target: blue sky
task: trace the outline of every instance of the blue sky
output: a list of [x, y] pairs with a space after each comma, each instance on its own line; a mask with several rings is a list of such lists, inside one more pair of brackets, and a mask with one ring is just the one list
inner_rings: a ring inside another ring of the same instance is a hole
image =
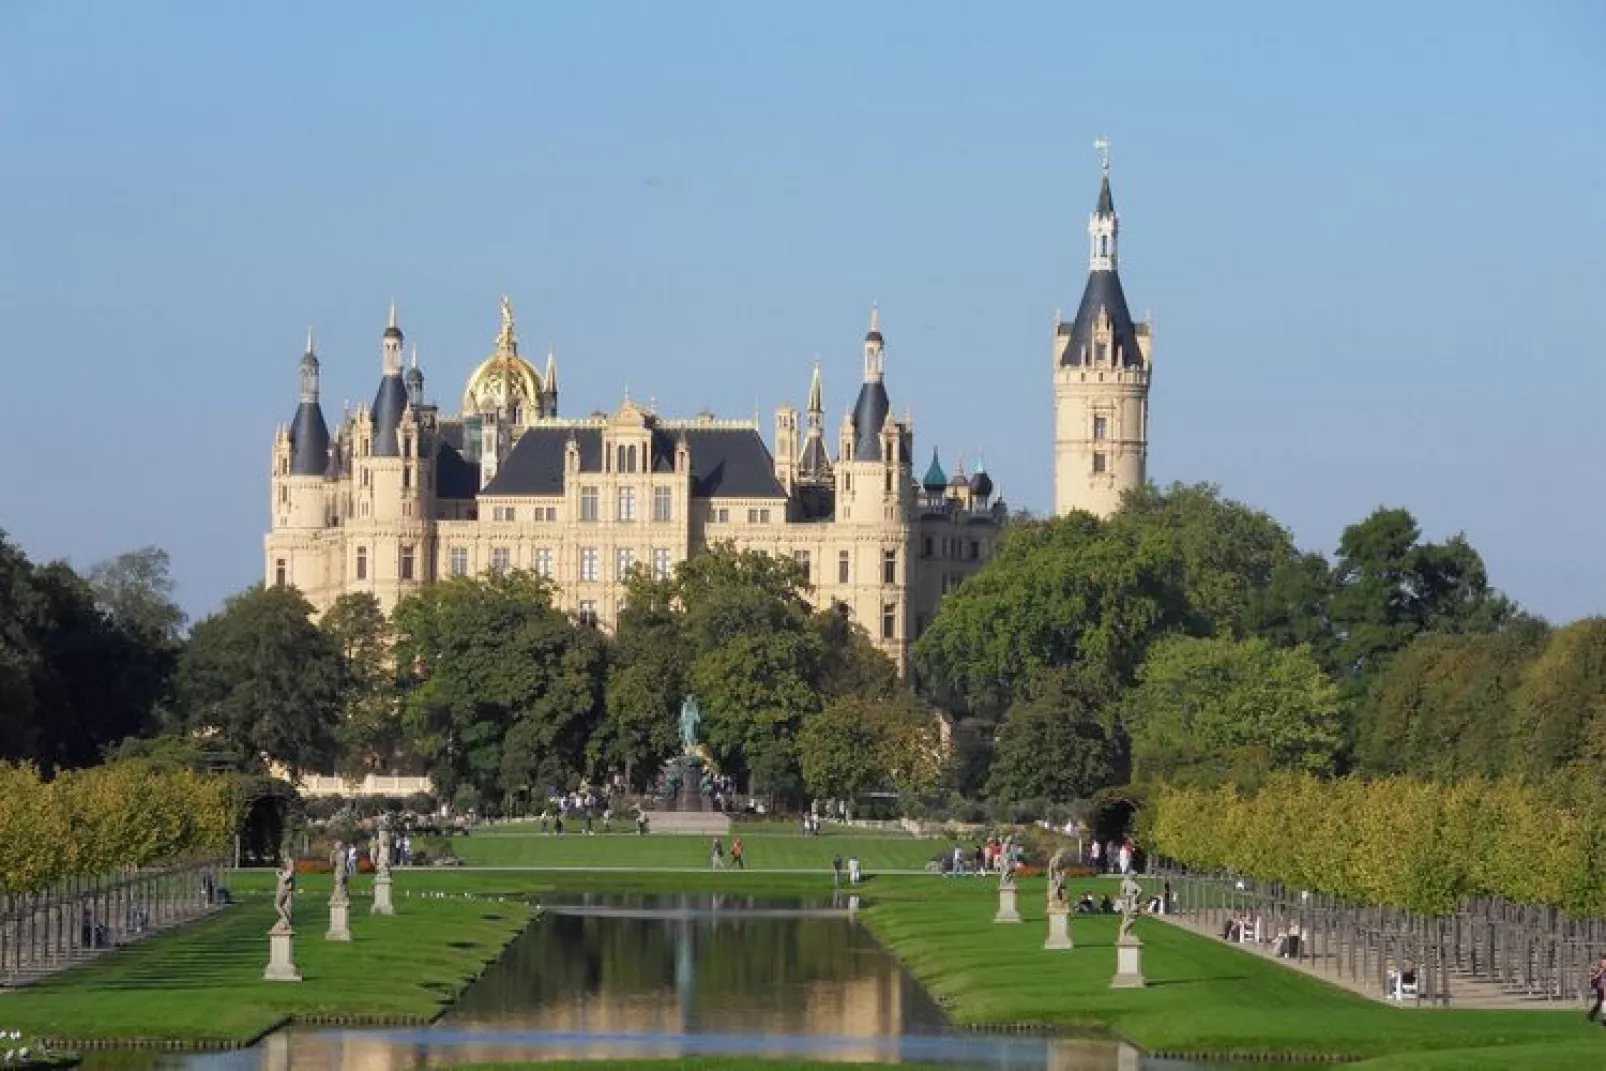
[[1096, 135], [1111, 137], [1126, 293], [1157, 322], [1151, 476], [1213, 483], [1285, 521], [1303, 546], [1330, 551], [1343, 527], [1382, 503], [1410, 507], [1433, 538], [1464, 530], [1489, 561], [1494, 580], [1533, 610], [1561, 620], [1599, 612], [1606, 583], [1602, 364], [1606, 349], [1606, 8], [1596, 3], [1088, 4], [91, 4], [15, 0], [0, 6], [0, 391], [7, 403], [0, 523], [33, 556], [84, 564], [145, 543], [170, 549], [185, 608], [199, 615], [261, 576], [272, 430], [293, 413], [304, 330], [317, 325], [327, 412], [374, 394], [387, 302], [395, 296], [435, 397], [454, 411], [464, 378], [495, 340], [498, 295], [512, 295], [526, 353], [557, 346], [566, 413], [613, 407], [626, 389], [670, 413], [744, 416], [804, 400], [813, 359], [822, 360], [832, 428], [855, 391], [869, 304], [881, 304], [892, 404], [913, 411], [921, 465], [935, 443], [947, 464], [980, 452], [1010, 503], [1042, 511], [1051, 504], [1050, 336], [1055, 308], [1074, 309], [1086, 274], [1085, 222], [1097, 190]]

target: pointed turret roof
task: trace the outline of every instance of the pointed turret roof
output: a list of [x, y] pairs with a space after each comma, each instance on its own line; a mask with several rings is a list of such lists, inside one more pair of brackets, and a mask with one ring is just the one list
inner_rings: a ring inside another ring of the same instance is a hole
[[319, 362], [315, 352], [312, 330], [309, 326], [306, 350], [300, 362], [301, 378], [301, 391], [299, 403], [289, 431], [291, 450], [290, 474], [323, 476], [328, 466], [330, 438], [319, 400]]
[[558, 390], [558, 377], [555, 353], [555, 346], [550, 346], [541, 386], [544, 393], [555, 394]]
[[[1059, 324], [1058, 332], [1065, 341], [1060, 362], [1062, 366], [1075, 367], [1094, 364], [1097, 353], [1095, 347], [1097, 327], [1108, 316], [1112, 348], [1111, 359], [1119, 368], [1142, 368], [1144, 363], [1135, 325], [1129, 310], [1113, 255], [1095, 261], [1091, 268], [1081, 301], [1073, 321]], [[1096, 216], [1115, 215], [1107, 166], [1103, 173]]]
[[878, 308], [873, 306], [869, 331], [866, 336], [866, 358], [865, 377], [852, 412], [852, 421], [854, 429], [854, 460], [859, 461], [878, 461], [882, 459], [881, 433], [890, 411], [890, 400], [883, 381], [881, 349], [884, 341], [880, 329]]
[[931, 462], [922, 481], [922, 485], [926, 491], [935, 494], [942, 492], [947, 486], [948, 478], [939, 461], [938, 450], [934, 447]]

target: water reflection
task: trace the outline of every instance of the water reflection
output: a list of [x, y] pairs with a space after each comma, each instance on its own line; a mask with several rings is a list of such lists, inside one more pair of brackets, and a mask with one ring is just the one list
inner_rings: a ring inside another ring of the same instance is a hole
[[1105, 1040], [993, 1037], [953, 1032], [938, 1006], [847, 912], [826, 902], [779, 905], [705, 896], [673, 897], [578, 897], [550, 904], [548, 913], [519, 938], [438, 1026], [416, 1030], [294, 1030], [272, 1036], [255, 1049], [237, 1053], [156, 1057], [144, 1067], [190, 1071], [407, 1071], [456, 1063], [573, 1058], [641, 1058], [704, 1055], [793, 1057], [835, 1061], [952, 1063], [957, 1066], [1075, 1071], [1159, 1071], [1194, 1066], [1142, 1059], [1134, 1049]]

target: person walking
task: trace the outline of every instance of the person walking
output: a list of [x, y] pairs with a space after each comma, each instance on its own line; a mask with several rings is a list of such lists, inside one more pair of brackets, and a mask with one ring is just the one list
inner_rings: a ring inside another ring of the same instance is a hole
[[722, 870], [726, 868], [725, 861], [724, 847], [720, 838], [717, 837], [713, 839], [711, 850], [711, 868], [717, 870]]
[[740, 837], [733, 840], [731, 847], [731, 857], [734, 864], [738, 869], [745, 870], [744, 851], [744, 847]]
[[842, 882], [842, 871], [843, 861], [840, 853], [833, 856], [832, 864], [833, 872], [833, 888], [839, 888]]
[[[1593, 995], [1593, 1004], [1586, 1013], [1586, 1022], [1593, 1021], [1602, 1014], [1603, 1004], [1606, 1000], [1606, 956], [1602, 956], [1592, 967], [1589, 978], [1589, 987]], [[1601, 1017], [1602, 1026], [1606, 1026], [1606, 1017]]]

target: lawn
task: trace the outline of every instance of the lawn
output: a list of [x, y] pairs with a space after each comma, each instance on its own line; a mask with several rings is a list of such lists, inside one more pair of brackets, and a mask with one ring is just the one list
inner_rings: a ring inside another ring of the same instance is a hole
[[[524, 824], [478, 831], [469, 836], [427, 841], [425, 845], [432, 853], [445, 846], [467, 865], [486, 867], [677, 869], [710, 869], [710, 838], [686, 835], [584, 834], [543, 835]], [[811, 837], [766, 827], [750, 833], [737, 826], [725, 845], [738, 836], [744, 844], [746, 867], [751, 870], [808, 870], [829, 874], [835, 855], [846, 861], [857, 856], [864, 871], [923, 871], [928, 862], [952, 846], [942, 839], [918, 839], [906, 836], [869, 836], [840, 833]]]
[[[1041, 947], [1046, 933], [1042, 880], [1022, 881], [1023, 925], [992, 925], [997, 896], [992, 888], [966, 881], [888, 878], [873, 884], [863, 920], [963, 1025], [1024, 1024], [1113, 1031], [1153, 1053], [1286, 1054], [1362, 1057], [1419, 1050], [1528, 1045], [1584, 1046], [1606, 1059], [1606, 1031], [1583, 1025], [1576, 1011], [1472, 1011], [1403, 1009], [1382, 1005], [1212, 940], [1153, 921], [1140, 923], [1147, 989], [1111, 990], [1117, 918], [1078, 915], [1073, 922], [1074, 952], [1044, 952]], [[1108, 884], [1074, 883], [1073, 896], [1084, 886], [1108, 890]], [[925, 882], [919, 895], [907, 895], [910, 882]], [[1451, 1062], [1423, 1067], [1466, 1066]], [[1380, 1064], [1403, 1069], [1417, 1064]]]
[[[912, 970], [959, 1024], [1096, 1030], [1123, 1036], [1151, 1053], [1385, 1057], [1363, 1066], [1381, 1071], [1583, 1067], [1603, 1062], [1606, 1031], [1584, 1025], [1577, 1011], [1412, 1010], [1381, 1005], [1228, 946], [1154, 921], [1140, 922], [1147, 989], [1112, 991], [1116, 918], [1076, 916], [1074, 952], [1045, 952], [1041, 878], [1021, 881], [1022, 925], [994, 925], [994, 881], [874, 873], [862, 888], [865, 924]], [[0, 1020], [43, 1036], [242, 1040], [291, 1018], [429, 1019], [520, 930], [529, 910], [521, 903], [577, 891], [635, 893], [724, 892], [764, 899], [820, 899], [830, 894], [829, 873], [651, 871], [661, 844], [699, 844], [694, 838], [548, 838], [489, 836], [458, 840], [459, 845], [529, 844], [598, 854], [619, 871], [398, 869], [395, 919], [368, 917], [359, 880], [351, 946], [322, 941], [326, 881], [303, 897], [297, 960], [308, 980], [298, 985], [263, 983], [271, 874], [237, 873], [228, 882], [243, 902], [212, 919], [117, 953], [41, 985], [0, 998]], [[773, 838], [777, 845], [826, 852], [856, 840], [898, 851], [922, 843], [888, 838]], [[689, 1057], [680, 1061], [588, 1063], [585, 1067], [718, 1069], [736, 1065]], [[1111, 892], [1112, 882], [1073, 882], [1073, 896], [1084, 887]], [[740, 1064], [803, 1069], [808, 1063]]]
[[326, 942], [328, 879], [305, 880], [297, 908], [295, 959], [305, 979], [302, 983], [262, 982], [273, 915], [268, 874], [234, 883], [241, 902], [183, 929], [120, 949], [80, 967], [0, 997], [0, 1019], [8, 1026], [53, 1039], [175, 1039], [208, 1044], [244, 1043], [290, 1019], [333, 1019], [401, 1023], [431, 1020], [525, 927], [532, 911], [525, 903], [455, 897], [399, 900], [395, 917], [373, 918], [360, 888], [354, 890], [350, 943]]
[[[773, 1059], [706, 1057], [687, 1057], [667, 1059], [618, 1060], [566, 1060], [530, 1062], [450, 1065], [453, 1071], [886, 1071], [889, 1065], [882, 1063], [860, 1063]], [[902, 1071], [953, 1071], [953, 1067], [902, 1063], [896, 1066]]]

